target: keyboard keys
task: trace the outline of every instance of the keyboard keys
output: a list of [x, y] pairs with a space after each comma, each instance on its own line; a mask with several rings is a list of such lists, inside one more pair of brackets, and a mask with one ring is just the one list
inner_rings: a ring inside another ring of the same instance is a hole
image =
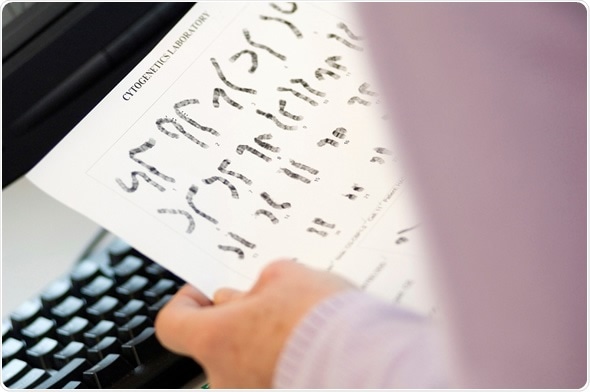
[[115, 278], [118, 283], [122, 283], [128, 280], [132, 276], [136, 274], [140, 271], [144, 264], [143, 260], [135, 256], [130, 256], [126, 257], [116, 265], [113, 269]]
[[7, 338], [14, 337], [14, 335], [11, 322], [7, 320], [2, 320], [2, 339], [3, 343]]
[[100, 275], [83, 287], [82, 287], [80, 291], [82, 295], [87, 301], [90, 305], [95, 302], [102, 297], [106, 295], [111, 295], [114, 289], [114, 280]]
[[128, 361], [136, 365], [140, 365], [145, 362], [146, 362], [162, 353], [165, 349], [160, 344], [156, 337], [154, 328], [150, 327], [142, 331], [138, 336], [123, 344], [122, 348], [123, 354]]
[[32, 322], [41, 315], [42, 311], [42, 304], [40, 300], [36, 299], [27, 301], [22, 304], [10, 314], [10, 318], [12, 327], [15, 332], [23, 328]]
[[62, 388], [65, 389], [88, 389], [88, 388], [85, 384], [80, 381], [70, 381]]
[[2, 381], [5, 385], [10, 386], [14, 382], [24, 376], [31, 368], [25, 361], [18, 359], [14, 359], [7, 364], [2, 366]]
[[146, 304], [142, 301], [135, 299], [131, 299], [126, 305], [114, 312], [114, 317], [115, 321], [118, 325], [122, 325], [126, 323], [131, 320], [135, 316], [141, 314], [147, 314], [147, 309]]
[[78, 341], [82, 340], [83, 333], [90, 328], [91, 324], [87, 319], [77, 316], [75, 316], [65, 324], [58, 328], [56, 333], [58, 339], [62, 344], [66, 345], [73, 341]]
[[164, 296], [159, 300], [155, 303], [149, 306], [148, 311], [148, 315], [151, 319], [155, 321], [156, 317], [159, 312], [164, 306], [173, 296], [172, 294], [167, 294]]
[[54, 321], [41, 316], [36, 319], [29, 325], [21, 330], [22, 336], [29, 345], [33, 345], [40, 341], [45, 337], [53, 337], [55, 330], [56, 326]]
[[28, 389], [35, 388], [39, 384], [50, 377], [50, 375], [46, 370], [40, 369], [35, 368], [30, 370], [23, 376], [13, 383], [10, 387], [12, 389]]
[[98, 343], [103, 338], [107, 336], [116, 336], [117, 330], [115, 323], [112, 321], [106, 320], [102, 320], [90, 330], [84, 333], [84, 339], [87, 344], [92, 346]]
[[24, 341], [12, 338], [8, 338], [7, 340], [3, 342], [2, 347], [2, 364], [4, 365], [9, 362], [13, 359], [17, 358], [21, 359], [25, 359], [26, 346]]
[[53, 357], [55, 368], [60, 369], [68, 363], [74, 358], [79, 357], [86, 357], [86, 347], [82, 342], [72, 341], [65, 347], [61, 350], [55, 353]]
[[177, 286], [175, 282], [169, 279], [164, 278], [161, 279], [155, 284], [150, 288], [144, 292], [144, 298], [149, 304], [153, 304], [160, 300], [164, 295], [169, 294], [175, 293], [177, 290]]
[[83, 380], [90, 388], [109, 388], [114, 382], [133, 370], [132, 366], [119, 354], [109, 354], [97, 364], [83, 373]]
[[120, 305], [118, 300], [110, 296], [104, 296], [94, 304], [87, 308], [87, 314], [89, 319], [96, 323], [102, 320], [111, 319], [112, 316], [115, 310]]
[[53, 368], [53, 354], [60, 349], [60, 347], [57, 341], [48, 337], [44, 338], [32, 347], [26, 351], [29, 361], [35, 367], [44, 369], [48, 370]]
[[135, 316], [128, 322], [118, 329], [118, 336], [121, 342], [126, 342], [131, 339], [137, 336], [146, 328], [152, 325], [151, 321], [146, 316], [142, 315]]
[[100, 274], [100, 265], [96, 262], [92, 260], [84, 260], [77, 264], [70, 274], [70, 279], [72, 283], [74, 289], [79, 292], [81, 288], [90, 282]]
[[44, 307], [48, 309], [54, 307], [62, 301], [71, 294], [71, 284], [67, 279], [62, 279], [53, 282], [43, 290], [40, 297]]
[[109, 354], [121, 354], [121, 345], [117, 338], [113, 336], [107, 336], [94, 346], [88, 350], [88, 359], [93, 363], [98, 363], [103, 359]]
[[127, 301], [131, 299], [140, 297], [142, 294], [148, 287], [150, 283], [148, 279], [142, 276], [134, 275], [116, 289], [117, 295], [120, 298], [124, 301]]
[[109, 244], [109, 249], [108, 251], [112, 265], [116, 265], [129, 255], [133, 250], [130, 245], [125, 242], [119, 238], [118, 238]]
[[46, 389], [63, 388], [68, 382], [82, 379], [82, 373], [92, 365], [84, 358], [74, 358], [67, 364], [49, 378], [38, 385], [37, 389]]
[[147, 265], [144, 270], [145, 272], [145, 276], [153, 282], [156, 282], [162, 278], [166, 278], [170, 275], [168, 271], [158, 264], [156, 263], [152, 263], [148, 265]]
[[83, 311], [86, 304], [82, 299], [72, 296], [68, 296], [68, 297], [51, 309], [51, 316], [56, 320], [59, 325], [63, 324], [70, 320], [72, 317], [81, 315]]

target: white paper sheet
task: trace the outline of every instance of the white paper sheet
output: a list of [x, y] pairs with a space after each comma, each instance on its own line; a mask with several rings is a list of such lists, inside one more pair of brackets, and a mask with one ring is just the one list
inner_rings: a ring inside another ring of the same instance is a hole
[[204, 3], [196, 5], [143, 61], [28, 175], [36, 185], [71, 207], [83, 213], [209, 295], [221, 285], [248, 289], [266, 263], [279, 258], [293, 259], [309, 265], [338, 272], [382, 297], [430, 313], [433, 303], [423, 268], [424, 253], [419, 241], [419, 223], [412, 212], [403, 174], [396, 159], [389, 125], [368, 62], [361, 31], [349, 4], [237, 3]]

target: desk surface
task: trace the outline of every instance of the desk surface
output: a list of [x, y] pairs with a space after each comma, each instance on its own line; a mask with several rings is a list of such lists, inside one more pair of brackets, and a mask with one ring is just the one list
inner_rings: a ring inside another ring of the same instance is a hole
[[37, 188], [25, 178], [21, 178], [2, 190], [2, 317], [6, 316], [17, 306], [25, 300], [35, 295], [52, 280], [68, 271], [90, 242], [101, 229], [97, 224], [60, 203]]

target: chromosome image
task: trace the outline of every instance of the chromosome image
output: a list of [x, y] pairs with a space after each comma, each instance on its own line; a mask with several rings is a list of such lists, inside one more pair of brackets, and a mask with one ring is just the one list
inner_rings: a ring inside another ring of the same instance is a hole
[[185, 217], [188, 221], [188, 226], [185, 233], [189, 234], [193, 232], [195, 228], [195, 223], [193, 218], [187, 211], [178, 209], [159, 209], [156, 211], [160, 214], [166, 214], [181, 215]]
[[277, 52], [271, 48], [267, 46], [253, 41], [250, 34], [249, 30], [245, 29], [243, 31], [244, 36], [249, 44], [256, 48], [264, 50], [280, 60], [284, 61], [286, 60], [286, 56]]
[[298, 127], [293, 125], [287, 125], [278, 120], [277, 117], [270, 113], [258, 109], [257, 108], [256, 113], [274, 122], [275, 125], [280, 128], [284, 130], [297, 130]]
[[241, 180], [250, 186], [253, 182], [245, 176], [239, 173], [230, 170], [226, 170], [229, 165], [230, 165], [231, 161], [227, 159], [224, 159], [220, 165], [219, 164], [218, 170], [223, 173], [228, 175], [233, 176]]
[[268, 21], [275, 21], [285, 25], [286, 26], [290, 29], [297, 38], [303, 38], [303, 35], [299, 29], [292, 23], [284, 19], [276, 17], [270, 17], [262, 15], [259, 17], [263, 20]]
[[248, 93], [251, 94], [256, 94], [257, 92], [255, 89], [237, 86], [228, 80], [225, 76], [218, 63], [216, 59], [212, 57], [210, 60], [213, 65], [220, 80], [227, 86], [235, 90]]
[[291, 205], [289, 202], [277, 203], [273, 200], [267, 192], [261, 192], [261, 197], [271, 206], [276, 209], [286, 209], [291, 207]]
[[272, 159], [256, 149], [251, 147], [247, 145], [238, 145], [236, 149], [236, 152], [240, 155], [241, 155], [246, 151], [250, 152], [251, 153], [255, 156], [260, 158], [267, 162], [271, 161]]
[[237, 199], [239, 199], [239, 194], [235, 186], [228, 180], [224, 178], [217, 176], [211, 176], [213, 177], [207, 178], [202, 180], [204, 183], [209, 185], [215, 183], [215, 182], [219, 182], [227, 186], [231, 193], [232, 198]]
[[250, 73], [254, 73], [256, 70], [258, 66], [258, 57], [257, 53], [253, 51], [248, 49], [245, 49], [231, 56], [229, 60], [232, 62], [234, 62], [244, 54], [246, 54], [250, 55], [251, 65], [248, 71]]

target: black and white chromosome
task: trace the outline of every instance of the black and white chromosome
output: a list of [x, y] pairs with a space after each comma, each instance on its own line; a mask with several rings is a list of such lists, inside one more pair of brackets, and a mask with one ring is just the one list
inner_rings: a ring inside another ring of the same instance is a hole
[[219, 132], [214, 129], [210, 127], [204, 126], [200, 124], [195, 120], [191, 118], [183, 111], [181, 109], [189, 105], [195, 104], [199, 104], [199, 101], [196, 99], [186, 99], [176, 103], [174, 106], [174, 109], [177, 115], [191, 125], [205, 132], [211, 133], [216, 136], [219, 136]]
[[356, 35], [351, 31], [347, 25], [342, 22], [341, 22], [336, 26], [339, 28], [344, 30], [348, 36], [350, 38], [353, 40], [362, 40], [362, 37]]
[[342, 43], [346, 46], [352, 49], [359, 51], [363, 51], [363, 48], [352, 43], [336, 34], [331, 33], [326, 36], [331, 39], [333, 38]]
[[186, 196], [186, 200], [189, 206], [200, 216], [204, 218], [210, 222], [217, 225], [218, 221], [216, 219], [209, 215], [199, 210], [195, 205], [193, 199], [195, 195], [196, 195], [198, 191], [198, 187], [196, 185], [192, 185], [189, 189]]
[[348, 69], [344, 66], [336, 62], [340, 60], [341, 60], [341, 56], [330, 56], [332, 57], [328, 57], [325, 61], [327, 64], [334, 68], [344, 72]]
[[267, 192], [263, 192], [260, 196], [272, 207], [276, 209], [287, 209], [291, 207], [291, 203], [286, 202], [279, 204], [274, 201]]
[[319, 171], [318, 170], [311, 167], [302, 163], [297, 162], [291, 159], [290, 161], [291, 165], [292, 165], [297, 168], [308, 172], [315, 175], [319, 173]]
[[187, 132], [185, 130], [176, 120], [168, 118], [161, 118], [156, 121], [156, 125], [159, 130], [166, 135], [170, 137], [175, 139], [179, 138], [178, 134], [173, 132], [168, 131], [165, 127], [166, 124], [172, 124], [177, 131], [194, 143], [198, 145], [203, 148], [208, 148], [208, 145]]
[[186, 211], [178, 209], [159, 209], [156, 211], [160, 214], [176, 214], [184, 216], [188, 221], [188, 226], [185, 233], [189, 234], [193, 232], [195, 228], [195, 223], [193, 217]]
[[347, 130], [345, 128], [341, 127], [337, 128], [331, 133], [334, 135], [334, 136], [340, 139], [342, 139], [346, 138], [346, 134]]
[[337, 147], [339, 146], [339, 143], [336, 141], [332, 139], [328, 138], [324, 138], [317, 142], [317, 145], [321, 147], [327, 144], [332, 146]]
[[312, 181], [307, 178], [299, 174], [295, 173], [290, 170], [286, 168], [281, 168], [280, 171], [281, 172], [285, 173], [287, 176], [293, 179], [298, 180], [304, 183], [308, 184]]
[[320, 218], [315, 218], [313, 221], [313, 223], [320, 225], [320, 226], [332, 229], [335, 228], [335, 224], [331, 224], [327, 222]]
[[274, 3], [270, 3], [270, 6], [276, 10], [284, 14], [293, 14], [297, 9], [297, 4], [294, 2], [287, 2], [283, 3], [280, 3], [281, 5], [286, 4], [290, 5], [292, 7], [289, 10], [281, 8], [278, 4]]
[[358, 91], [362, 94], [372, 96], [377, 96], [377, 93], [370, 90], [369, 89], [370, 85], [366, 82], [360, 85]]
[[246, 29], [243, 29], [243, 32], [244, 36], [249, 44], [256, 48], [258, 48], [267, 51], [267, 52], [283, 61], [285, 61], [287, 57], [275, 51], [271, 48], [265, 45], [258, 43], [254, 42], [251, 38], [250, 32]]
[[230, 233], [228, 233], [231, 238], [237, 241], [243, 245], [251, 249], [254, 249], [256, 245], [250, 242], [234, 233], [228, 232]]
[[300, 84], [308, 91], [313, 94], [321, 97], [325, 97], [326, 93], [323, 92], [313, 88], [304, 80], [302, 79], [291, 79], [290, 82], [294, 84]]
[[224, 159], [218, 168], [219, 171], [223, 173], [228, 175], [233, 176], [241, 180], [247, 184], [250, 185], [252, 184], [252, 181], [243, 175], [230, 170], [226, 170], [226, 168], [230, 165], [231, 161], [227, 159]]
[[246, 151], [247, 151], [260, 158], [267, 162], [271, 161], [272, 159], [259, 151], [247, 145], [238, 145], [236, 149], [236, 152], [240, 155], [241, 155]]
[[297, 130], [298, 126], [293, 126], [287, 125], [283, 123], [279, 120], [273, 114], [265, 112], [261, 110], [257, 109], [256, 113], [274, 122], [276, 126], [282, 129], [287, 130]]
[[218, 245], [218, 248], [221, 250], [225, 251], [229, 251], [233, 252], [237, 254], [239, 259], [244, 259], [245, 255], [243, 251], [240, 248], [231, 246], [222, 245]]
[[275, 17], [271, 17], [260, 15], [260, 18], [265, 21], [276, 21], [281, 23], [287, 26], [295, 35], [298, 39], [304, 38], [303, 37], [303, 35], [299, 29], [292, 23], [284, 19]]
[[136, 155], [144, 152], [154, 147], [156, 143], [155, 139], [151, 138], [146, 142], [138, 147], [130, 150], [129, 152], [129, 156], [131, 159], [147, 169], [151, 173], [161, 178], [166, 181], [173, 183], [176, 182], [174, 178], [169, 176], [162, 173], [153, 166], [148, 164], [136, 157]]
[[347, 103], [350, 105], [352, 105], [356, 103], [358, 103], [365, 106], [370, 106], [371, 104], [370, 102], [361, 98], [357, 96], [354, 96], [350, 98]]
[[248, 72], [253, 74], [256, 70], [258, 66], [258, 57], [257, 53], [251, 50], [245, 49], [235, 54], [229, 59], [231, 62], [235, 62], [238, 58], [244, 54], [249, 54], [251, 59], [251, 66]]
[[307, 102], [313, 106], [317, 106], [318, 104], [316, 101], [305, 95], [293, 89], [289, 88], [282, 87], [278, 87], [276, 91], [285, 92], [289, 92], [293, 94], [294, 96]]
[[323, 80], [325, 79], [324, 75], [327, 75], [333, 78], [334, 79], [339, 79], [340, 77], [339, 75], [332, 71], [327, 69], [322, 68], [318, 68], [315, 72], [315, 77], [319, 80]]
[[280, 222], [279, 221], [273, 213], [265, 209], [259, 209], [255, 212], [255, 216], [262, 215], [268, 217], [273, 224], [277, 224]]
[[299, 121], [303, 120], [303, 116], [299, 115], [295, 115], [285, 110], [286, 102], [285, 100], [280, 100], [279, 103], [279, 113], [284, 116], [294, 120]]
[[153, 186], [157, 189], [162, 192], [166, 190], [163, 186], [152, 180], [148, 175], [143, 172], [133, 171], [131, 174], [132, 183], [131, 187], [126, 186], [120, 178], [116, 178], [116, 183], [125, 191], [129, 193], [135, 192], [138, 188], [139, 184], [137, 177], [141, 177], [149, 184]]
[[276, 153], [280, 152], [280, 147], [277, 147], [270, 144], [266, 142], [263, 141], [272, 139], [272, 134], [263, 134], [258, 136], [253, 140], [259, 145], [259, 146], [263, 148], [273, 152]]
[[211, 184], [217, 181], [220, 182], [228, 187], [230, 191], [233, 198], [238, 199], [239, 199], [239, 195], [237, 190], [236, 188], [231, 182], [224, 178], [218, 176], [214, 176], [209, 178], [201, 180], [206, 184]]
[[258, 92], [255, 90], [250, 88], [240, 87], [235, 85], [226, 78], [221, 69], [216, 59], [214, 58], [210, 58], [210, 60], [214, 67], [218, 76], [223, 83], [227, 86], [235, 90], [248, 93], [251, 94], [255, 94]]
[[219, 106], [219, 100], [220, 96], [222, 98], [233, 107], [234, 107], [240, 110], [244, 107], [229, 97], [223, 88], [216, 88], [214, 89], [213, 98], [213, 106], [216, 108], [220, 107]]

